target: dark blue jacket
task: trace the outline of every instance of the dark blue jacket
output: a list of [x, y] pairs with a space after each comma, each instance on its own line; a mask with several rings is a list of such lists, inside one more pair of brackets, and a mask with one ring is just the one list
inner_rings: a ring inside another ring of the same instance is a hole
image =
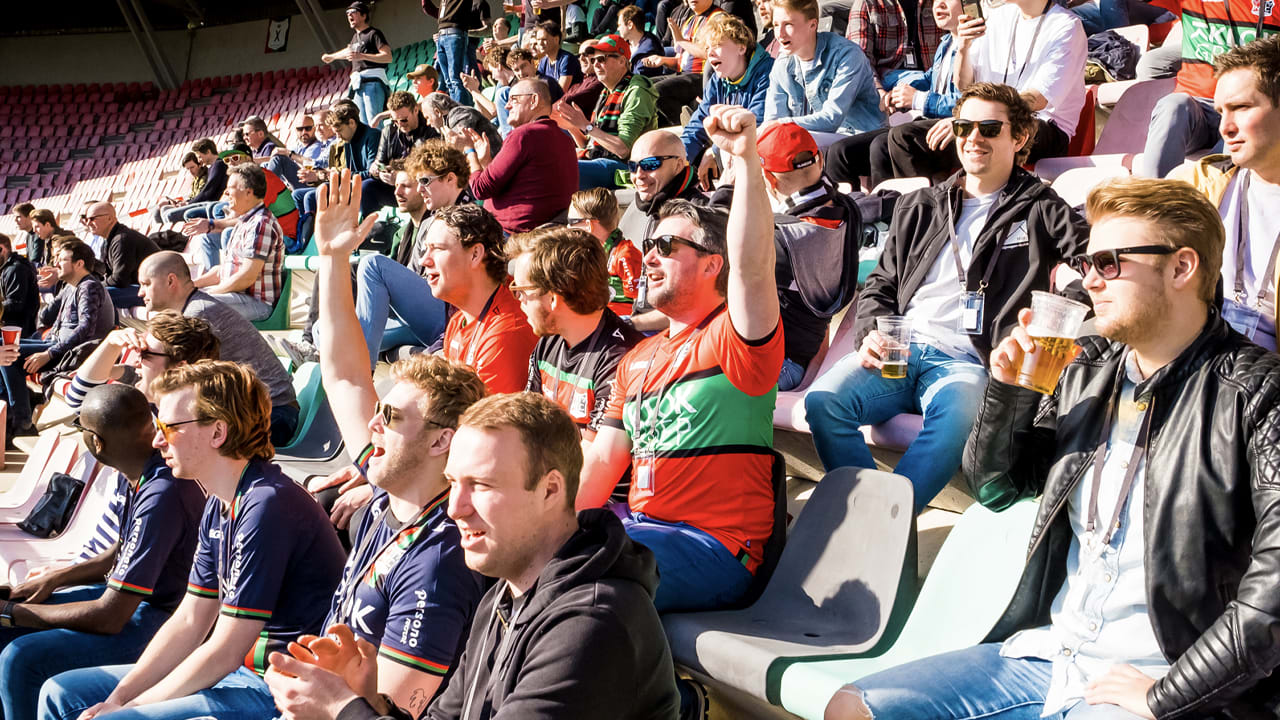
[[766, 99], [774, 60], [761, 46], [757, 45], [752, 50], [744, 76], [735, 83], [708, 69], [705, 79], [701, 102], [691, 116], [682, 133], [682, 139], [689, 163], [695, 163], [711, 142], [703, 127], [703, 122], [711, 107], [717, 104], [730, 104], [740, 106], [753, 111], [758, 123], [763, 123]]

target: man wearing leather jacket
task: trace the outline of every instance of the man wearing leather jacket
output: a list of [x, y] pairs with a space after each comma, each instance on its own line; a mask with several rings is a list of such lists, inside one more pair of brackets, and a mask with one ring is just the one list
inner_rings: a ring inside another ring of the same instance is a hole
[[1222, 320], [1216, 295], [1225, 232], [1216, 211], [1204, 196], [1180, 181], [1135, 179], [1117, 180], [1092, 191], [1086, 208], [1093, 225], [1087, 254], [1073, 259], [1095, 308], [1098, 337], [1081, 338], [1078, 357], [1064, 371], [1053, 396], [1044, 397], [1013, 384], [1023, 355], [1032, 351], [1030, 310], [1020, 312], [1019, 325], [991, 353], [989, 385], [965, 453], [964, 471], [979, 502], [998, 511], [1025, 497], [1041, 497], [1027, 563], [1009, 607], [982, 645], [918, 661], [870, 676], [838, 692], [827, 708], [827, 718], [973, 717], [1028, 718], [1275, 718], [1280, 686], [1272, 673], [1280, 659], [1274, 634], [1280, 621], [1276, 550], [1280, 519], [1280, 444], [1280, 358], [1250, 343]]

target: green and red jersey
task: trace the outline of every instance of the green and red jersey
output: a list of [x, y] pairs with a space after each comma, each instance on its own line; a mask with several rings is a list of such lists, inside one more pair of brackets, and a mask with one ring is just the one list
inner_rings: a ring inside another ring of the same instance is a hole
[[1182, 0], [1182, 64], [1177, 76], [1176, 91], [1204, 98], [1213, 98], [1216, 87], [1213, 64], [1214, 58], [1233, 47], [1247, 44], [1258, 38], [1260, 18], [1263, 37], [1280, 31], [1280, 13], [1276, 12], [1277, 0]]

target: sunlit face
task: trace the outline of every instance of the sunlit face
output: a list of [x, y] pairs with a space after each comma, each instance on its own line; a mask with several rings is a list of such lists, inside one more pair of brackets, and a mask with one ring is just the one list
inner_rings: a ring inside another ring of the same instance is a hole
[[1280, 111], [1258, 87], [1257, 77], [1253, 69], [1245, 68], [1228, 72], [1219, 77], [1214, 97], [1215, 108], [1221, 113], [1219, 129], [1227, 152], [1236, 166], [1247, 168], [1280, 168]]
[[68, 250], [61, 250], [57, 255], [55, 265], [59, 281], [64, 282], [71, 282], [77, 277], [78, 273], [83, 272], [83, 263], [72, 259], [72, 253]]
[[246, 142], [252, 147], [256, 148], [262, 144], [266, 139], [266, 131], [259, 129], [254, 129], [251, 125], [247, 124], [242, 127]]
[[514, 73], [517, 79], [531, 79], [536, 77], [536, 65], [532, 60], [526, 59], [521, 59], [508, 63]]
[[747, 47], [726, 38], [717, 43], [708, 46], [707, 50], [708, 54], [707, 61], [718, 75], [724, 78], [733, 79], [740, 78], [746, 70], [747, 62]]
[[398, 210], [414, 216], [424, 208], [424, 197], [418, 192], [418, 182], [406, 171], [398, 171], [395, 176], [395, 183], [394, 192]]
[[806, 18], [802, 13], [785, 9], [774, 5], [772, 13], [775, 36], [785, 52], [792, 54], [806, 55], [813, 50], [816, 42], [817, 20]]
[[430, 452], [431, 443], [430, 432], [441, 428], [423, 415], [424, 391], [408, 382], [398, 381], [382, 400], [382, 404], [389, 407], [390, 423], [385, 422], [383, 414], [377, 411], [368, 423], [374, 452], [369, 461], [368, 478], [371, 484], [385, 489], [389, 486], [403, 486], [405, 481], [414, 478]]
[[339, 137], [344, 141], [350, 141], [354, 135], [358, 127], [358, 122], [353, 119], [334, 126], [334, 130]]
[[957, 114], [957, 119], [976, 121], [995, 120], [1004, 122], [996, 138], [984, 138], [976, 126], [965, 138], [956, 137], [956, 148], [961, 164], [967, 173], [974, 176], [1007, 175], [1013, 168], [1017, 153], [1025, 142], [1025, 138], [1017, 139], [1013, 137], [1007, 109], [1002, 103], [972, 98], [963, 103]]
[[20, 230], [28, 232], [31, 232], [33, 227], [33, 222], [30, 217], [15, 213], [14, 216], [15, 221]]
[[[1089, 293], [1095, 311], [1095, 325], [1097, 333], [1112, 340], [1132, 345], [1146, 340], [1163, 325], [1163, 319], [1173, 314], [1168, 286], [1173, 256], [1126, 254], [1120, 256], [1120, 275], [1114, 279], [1104, 280], [1093, 267], [1083, 278], [1083, 286]], [[1156, 230], [1147, 220], [1129, 217], [1103, 217], [1092, 224], [1087, 252], [1091, 254], [1103, 250], [1161, 243]]]
[[52, 223], [46, 223], [38, 221], [33, 221], [33, 230], [40, 239], [47, 240], [51, 238], [54, 232], [54, 227]]
[[434, 297], [445, 302], [456, 303], [464, 299], [471, 286], [472, 275], [478, 270], [483, 271], [483, 247], [478, 243], [469, 247], [463, 246], [454, 231], [443, 222], [434, 222], [428, 230], [422, 261], [424, 276]]
[[[664, 159], [658, 169], [651, 171], [637, 168], [631, 177], [640, 198], [647, 201], [653, 198], [687, 166], [680, 156]], [[631, 161], [637, 162], [650, 157], [676, 154], [662, 149], [652, 136], [643, 136], [632, 148]], [[679, 154], [683, 156], [683, 148]]]
[[163, 344], [150, 334], [146, 333], [143, 338], [147, 349], [134, 355], [134, 367], [138, 370], [139, 379], [135, 386], [139, 390], [151, 400], [150, 387], [155, 378], [159, 377], [171, 365], [171, 359]]
[[538, 100], [536, 93], [530, 91], [527, 83], [514, 89], [508, 98], [507, 106], [508, 114], [508, 122], [514, 129], [536, 119]]
[[191, 161], [184, 164], [184, 169], [194, 178], [199, 177], [201, 166], [198, 162]]
[[958, 26], [959, 17], [962, 13], [962, 0], [934, 0], [932, 10], [935, 23], [939, 29], [950, 32], [954, 32]]
[[253, 208], [260, 200], [248, 188], [243, 178], [238, 175], [232, 175], [227, 181], [225, 193], [232, 209], [237, 215], [241, 215]]
[[531, 327], [538, 336], [553, 335], [559, 332], [552, 314], [552, 293], [536, 288], [530, 279], [529, 269], [532, 256], [528, 252], [517, 257], [511, 262], [512, 284], [517, 299]]
[[187, 422], [197, 419], [195, 388], [186, 387], [160, 396], [156, 399], [157, 407], [156, 414], [157, 420], [172, 426], [168, 438], [158, 428], [153, 439], [153, 447], [157, 448], [175, 476], [199, 481], [204, 472], [218, 456], [217, 447], [225, 438], [218, 438], [220, 422]]
[[538, 28], [531, 31], [532, 39], [529, 48], [537, 55], [542, 56], [546, 56], [551, 49], [551, 45], [553, 41], [550, 35], [542, 29]]
[[424, 97], [436, 91], [436, 80], [425, 76], [414, 80], [414, 88], [419, 97]]
[[[711, 265], [718, 256], [698, 251], [686, 243], [673, 243], [671, 256], [663, 257], [655, 247], [644, 254], [643, 259], [648, 290], [648, 301], [655, 308], [669, 315], [676, 315], [695, 297], [700, 297], [703, 283], [715, 283], [715, 268]], [[697, 229], [688, 219], [681, 217], [668, 217], [660, 222], [653, 232], [654, 236], [670, 235], [691, 240]]]
[[594, 237], [602, 242], [606, 241], [610, 233], [599, 221], [585, 217], [577, 207], [571, 205], [568, 211], [567, 223], [568, 227], [590, 233]]
[[86, 219], [89, 230], [95, 235], [101, 237], [105, 237], [107, 233], [115, 223], [115, 219], [114, 215], [110, 210], [100, 209], [95, 211], [91, 209]]
[[451, 172], [440, 175], [434, 175], [430, 169], [423, 169], [416, 181], [416, 189], [423, 199], [426, 209], [431, 212], [450, 206], [456, 202], [460, 190], [457, 180], [457, 176]]
[[323, 121], [323, 116], [318, 119], [314, 118], [315, 122], [316, 136], [321, 142], [326, 142], [335, 136], [336, 133], [332, 127]]
[[139, 293], [143, 300], [146, 308], [150, 311], [157, 311], [167, 309], [175, 309], [177, 292], [170, 288], [167, 282], [168, 276], [157, 278], [152, 273], [139, 272]]
[[402, 108], [393, 111], [392, 118], [398, 128], [405, 134], [416, 131], [418, 124], [418, 110], [415, 105], [414, 107]]

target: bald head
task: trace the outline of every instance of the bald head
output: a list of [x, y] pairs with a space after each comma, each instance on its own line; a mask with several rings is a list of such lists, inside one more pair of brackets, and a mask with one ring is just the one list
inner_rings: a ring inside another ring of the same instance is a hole
[[512, 94], [534, 94], [537, 98], [538, 107], [544, 109], [549, 109], [552, 103], [551, 94], [548, 84], [544, 80], [537, 78], [532, 78], [518, 81], [512, 89]]
[[194, 290], [189, 267], [181, 254], [171, 251], [160, 251], [147, 256], [139, 266], [138, 274], [141, 293], [147, 308], [153, 312], [167, 309], [180, 311], [187, 298]]
[[108, 216], [113, 222], [116, 218], [116, 211], [113, 205], [108, 202], [97, 202], [90, 206], [87, 214], [92, 217], [93, 216], [101, 215]]
[[[633, 170], [631, 178], [635, 186], [638, 197], [645, 202], [650, 202], [666, 187], [678, 178], [688, 179], [690, 170], [682, 141], [678, 135], [664, 130], [654, 130], [643, 135], [634, 142], [630, 156], [631, 161], [639, 163], [647, 158], [655, 157], [662, 158], [654, 169], [647, 164], [638, 166]], [[651, 211], [656, 212], [658, 207], [653, 207]]]
[[672, 164], [686, 164], [684, 147], [680, 137], [672, 132], [660, 129], [646, 133], [636, 140], [632, 148], [631, 157], [632, 161], [638, 161], [646, 157], [672, 155], [678, 156], [678, 160], [671, 160]]
[[154, 433], [150, 405], [141, 391], [129, 385], [115, 383], [97, 386], [88, 391], [80, 407], [80, 425], [98, 436], [107, 456], [98, 459], [120, 469], [118, 463], [125, 462], [134, 463], [140, 456], [143, 460], [151, 454], [150, 439]]

